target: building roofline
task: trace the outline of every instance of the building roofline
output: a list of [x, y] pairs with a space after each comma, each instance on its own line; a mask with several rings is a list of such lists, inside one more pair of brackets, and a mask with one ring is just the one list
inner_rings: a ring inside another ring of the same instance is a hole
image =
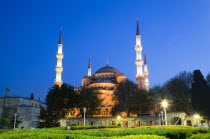
[[40, 102], [42, 101], [36, 100], [35, 100], [24, 97], [18, 96], [16, 97], [12, 96], [14, 97], [10, 96], [6, 96], [8, 97], [0, 97], [0, 99], [15, 98], [20, 98], [24, 99], [31, 100], [39, 102]]

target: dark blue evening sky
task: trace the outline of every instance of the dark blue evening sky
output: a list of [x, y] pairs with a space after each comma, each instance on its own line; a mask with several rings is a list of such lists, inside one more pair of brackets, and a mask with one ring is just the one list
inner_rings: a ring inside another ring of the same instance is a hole
[[152, 86], [163, 83], [171, 77], [183, 70], [192, 71], [196, 69], [200, 69], [205, 77], [210, 71], [210, 0], [85, 0], [69, 0], [65, 1], [41, 0], [1, 0], [0, 7], [0, 50], [1, 54], [0, 79], [0, 96], [5, 95], [5, 88], [10, 88], [10, 95], [29, 97], [32, 91], [35, 95], [35, 99], [39, 98], [44, 99], [49, 88], [53, 86], [55, 78], [56, 55], [60, 26], [63, 28], [63, 50], [64, 54], [63, 65], [64, 69], [62, 78], [64, 82], [80, 87], [82, 76], [87, 75], [87, 68], [88, 58], [90, 57], [92, 61], [92, 69], [93, 73], [98, 69], [104, 66], [108, 57], [109, 64], [124, 73], [130, 79], [136, 82], [135, 77], [136, 72], [135, 59], [135, 49], [134, 51], [135, 40], [136, 16], [140, 17], [139, 18], [143, 49], [143, 53], [147, 53], [148, 65], [150, 73], [149, 78]]

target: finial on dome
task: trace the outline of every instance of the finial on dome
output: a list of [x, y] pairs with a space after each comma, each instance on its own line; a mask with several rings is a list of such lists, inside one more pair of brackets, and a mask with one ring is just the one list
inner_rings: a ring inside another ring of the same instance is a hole
[[108, 60], [107, 58], [106, 63], [106, 67], [109, 67]]
[[136, 32], [136, 36], [139, 35], [140, 35], [139, 23], [138, 22], [138, 16], [137, 19], [137, 25]]
[[60, 35], [58, 44], [62, 44], [62, 27], [60, 27]]
[[89, 57], [88, 66], [88, 75], [90, 78], [91, 74], [91, 61]]

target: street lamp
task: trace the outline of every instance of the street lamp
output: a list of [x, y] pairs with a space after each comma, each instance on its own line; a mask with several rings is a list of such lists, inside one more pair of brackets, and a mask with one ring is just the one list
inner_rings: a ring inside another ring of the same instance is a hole
[[72, 114], [69, 112], [66, 116], [66, 129], [70, 128], [69, 127], [68, 124], [68, 117]]
[[119, 116], [117, 116], [118, 121], [118, 125], [120, 125], [120, 121], [121, 117]]
[[163, 111], [161, 111], [161, 125], [163, 125]]
[[86, 108], [86, 107], [83, 108], [84, 116], [84, 126], [85, 124], [85, 114], [87, 109]]
[[195, 113], [194, 118], [196, 120], [196, 124], [198, 127], [198, 120], [200, 117], [197, 113], [196, 115]]
[[168, 105], [168, 104], [164, 99], [162, 102], [163, 109], [164, 107], [165, 119], [165, 125], [167, 125], [167, 119], [166, 108]]
[[16, 129], [15, 125], [16, 127], [16, 121], [17, 113], [13, 114], [15, 115], [14, 126], [14, 131]]

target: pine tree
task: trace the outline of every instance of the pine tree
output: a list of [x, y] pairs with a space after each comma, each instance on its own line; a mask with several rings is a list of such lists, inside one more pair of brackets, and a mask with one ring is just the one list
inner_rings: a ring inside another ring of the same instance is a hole
[[54, 127], [59, 126], [58, 123], [58, 122], [61, 117], [65, 117], [65, 116], [69, 111], [72, 108], [76, 107], [77, 102], [78, 100], [77, 96], [78, 96], [74, 91], [74, 90], [73, 86], [66, 84], [62, 84], [62, 86], [60, 87], [56, 85], [52, 88], [49, 91], [46, 97], [45, 102], [46, 107], [42, 107], [41, 110], [40, 117], [41, 121], [45, 121], [39, 125], [42, 127]]
[[34, 95], [35, 94], [31, 93], [30, 99], [34, 100]]
[[194, 70], [193, 75], [194, 83], [193, 81], [192, 88], [192, 104], [194, 109], [196, 113], [200, 113], [203, 116], [209, 119], [210, 117], [210, 108], [209, 110], [210, 104], [210, 100], [209, 102], [210, 94], [210, 90], [207, 84], [207, 82], [204, 78], [201, 72], [199, 71], [201, 70]]

